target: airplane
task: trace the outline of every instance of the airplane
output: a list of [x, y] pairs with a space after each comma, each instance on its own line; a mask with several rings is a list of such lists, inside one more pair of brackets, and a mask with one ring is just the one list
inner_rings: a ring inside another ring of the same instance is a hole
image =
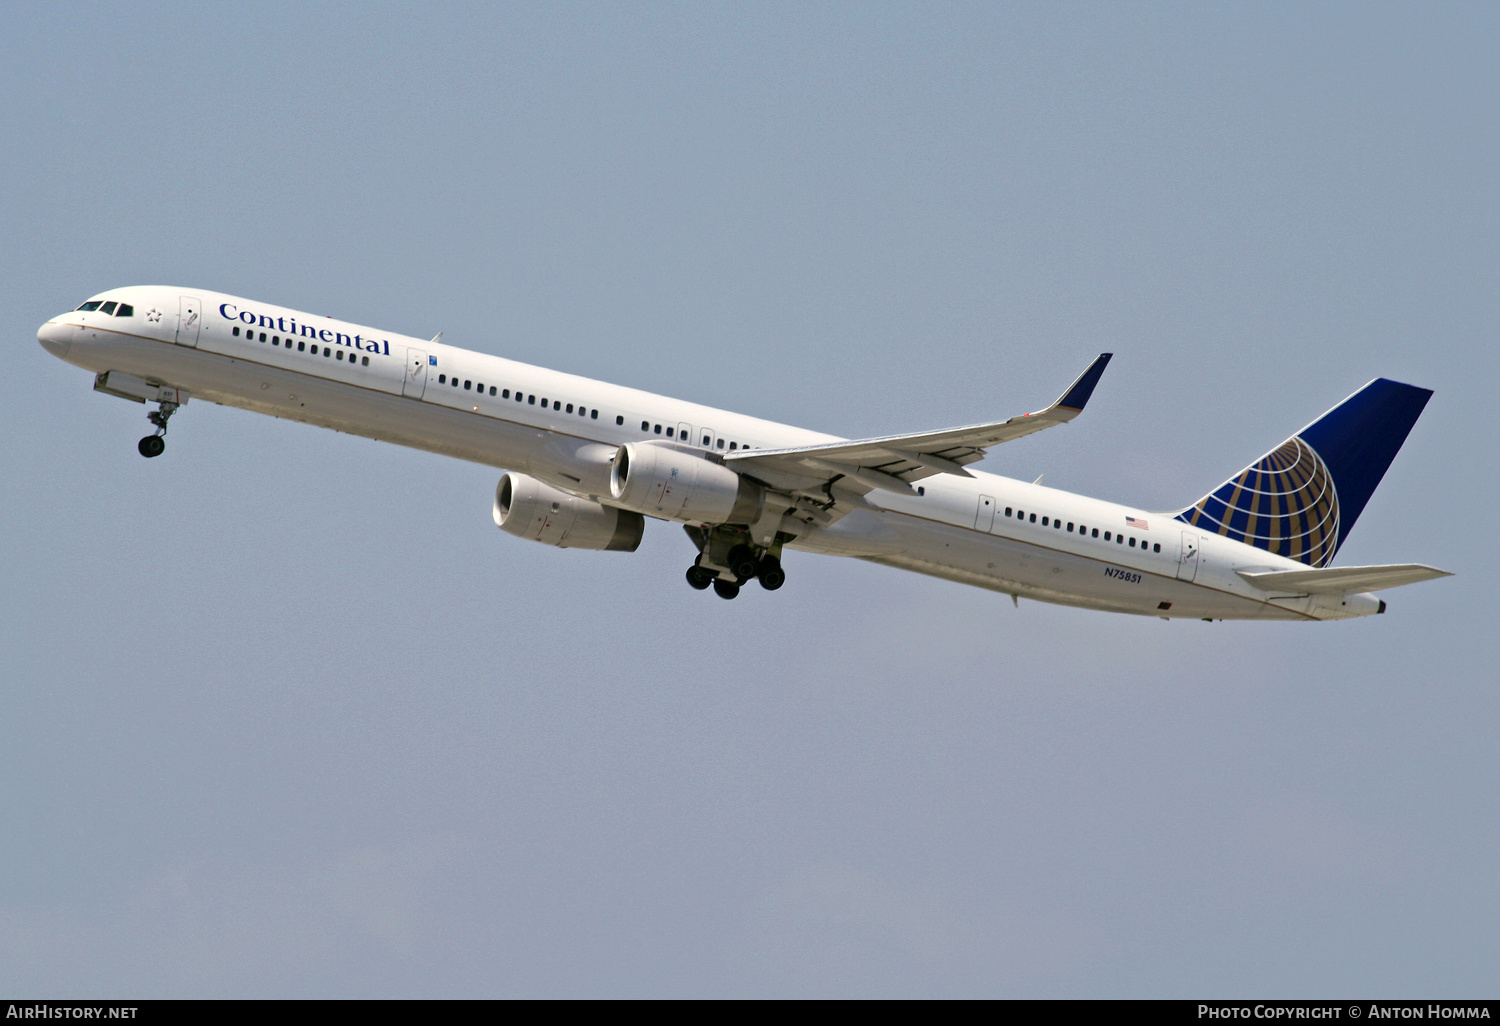
[[1375, 591], [1451, 575], [1423, 564], [1334, 567], [1332, 561], [1433, 393], [1426, 389], [1378, 377], [1197, 501], [1177, 511], [1149, 511], [969, 469], [994, 447], [1073, 420], [1084, 410], [1112, 355], [1100, 354], [1054, 403], [1034, 413], [944, 430], [850, 440], [559, 372], [427, 340], [205, 290], [149, 286], [108, 290], [40, 326], [37, 339], [49, 353], [94, 373], [96, 391], [155, 406], [137, 450], [148, 459], [162, 455], [169, 422], [193, 397], [462, 459], [503, 470], [492, 501], [493, 522], [506, 533], [556, 547], [635, 552], [648, 519], [680, 523], [700, 553], [685, 574], [690, 586], [732, 600], [752, 580], [771, 592], [784, 586], [786, 550], [853, 557], [1024, 598], [1084, 608], [1165, 618], [1339, 620], [1386, 612]]

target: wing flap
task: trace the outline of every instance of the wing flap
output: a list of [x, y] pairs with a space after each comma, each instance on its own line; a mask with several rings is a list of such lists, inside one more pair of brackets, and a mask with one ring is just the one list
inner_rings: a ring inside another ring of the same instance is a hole
[[1399, 564], [1395, 565], [1362, 566], [1284, 571], [1245, 569], [1236, 572], [1247, 581], [1262, 590], [1293, 592], [1300, 594], [1345, 594], [1381, 590], [1453, 575], [1446, 571], [1420, 564]]

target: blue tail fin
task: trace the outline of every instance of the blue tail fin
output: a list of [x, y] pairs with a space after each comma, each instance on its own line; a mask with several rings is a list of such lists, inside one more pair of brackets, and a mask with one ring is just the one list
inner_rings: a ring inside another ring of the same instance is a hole
[[1375, 380], [1176, 517], [1180, 521], [1320, 568], [1331, 562], [1430, 398], [1432, 391], [1382, 378]]

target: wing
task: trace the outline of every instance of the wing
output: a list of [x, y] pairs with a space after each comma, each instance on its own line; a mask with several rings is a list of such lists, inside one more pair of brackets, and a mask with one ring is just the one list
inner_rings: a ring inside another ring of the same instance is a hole
[[912, 482], [941, 473], [971, 476], [964, 466], [982, 460], [988, 448], [1071, 420], [1082, 411], [1113, 354], [1102, 353], [1054, 404], [1038, 412], [1020, 415], [1005, 421], [929, 432], [779, 449], [743, 450], [725, 454], [725, 463], [737, 471], [766, 479], [775, 485], [796, 491], [825, 490], [835, 482], [861, 496], [874, 488], [913, 494]]
[[1285, 591], [1307, 594], [1319, 593], [1340, 594], [1379, 590], [1449, 576], [1450, 572], [1419, 564], [1345, 567], [1287, 571], [1237, 570], [1240, 576], [1258, 588], [1270, 591]]

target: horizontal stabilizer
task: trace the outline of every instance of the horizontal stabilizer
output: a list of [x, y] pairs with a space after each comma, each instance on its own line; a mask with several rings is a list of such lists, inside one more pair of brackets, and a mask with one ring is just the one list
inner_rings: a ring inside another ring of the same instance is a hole
[[1346, 594], [1381, 590], [1432, 579], [1451, 576], [1450, 572], [1419, 564], [1397, 564], [1283, 571], [1247, 569], [1237, 571], [1240, 576], [1255, 586], [1264, 590], [1302, 594]]

